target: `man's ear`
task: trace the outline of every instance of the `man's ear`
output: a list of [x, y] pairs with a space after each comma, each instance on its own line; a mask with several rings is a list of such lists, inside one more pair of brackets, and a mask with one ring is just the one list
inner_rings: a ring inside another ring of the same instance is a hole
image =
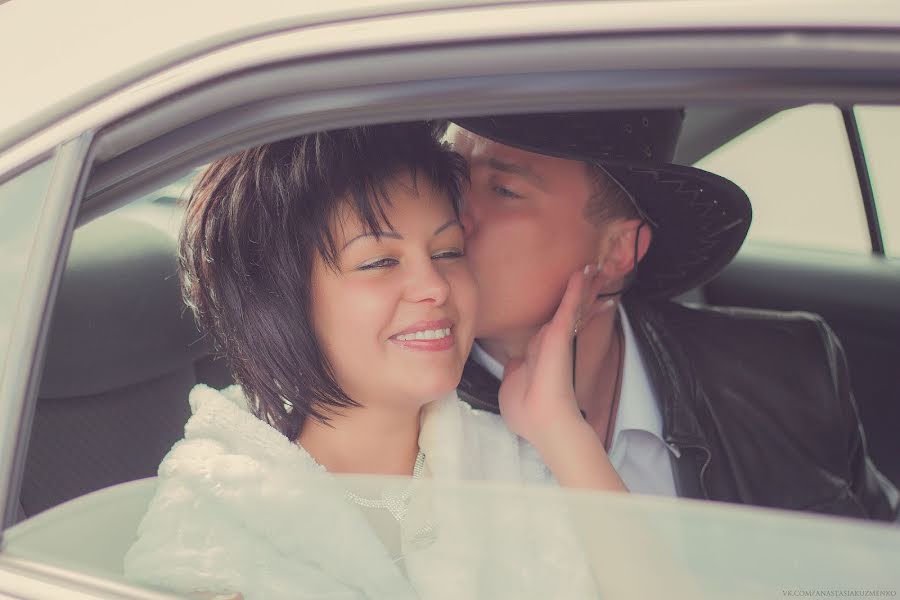
[[617, 280], [623, 278], [633, 271], [635, 266], [635, 261], [639, 262], [647, 254], [652, 238], [652, 232], [649, 226], [640, 219], [630, 219], [628, 220], [617, 220], [608, 224], [606, 233], [603, 237], [598, 259], [598, 266], [610, 280]]

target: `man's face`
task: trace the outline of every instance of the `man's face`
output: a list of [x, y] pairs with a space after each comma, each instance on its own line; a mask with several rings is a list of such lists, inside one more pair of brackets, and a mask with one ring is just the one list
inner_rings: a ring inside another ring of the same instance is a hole
[[466, 230], [467, 255], [478, 287], [479, 307], [476, 320], [476, 337], [514, 341], [526, 339], [552, 317], [562, 296], [568, 276], [596, 260], [601, 231], [585, 219], [585, 209], [591, 190], [586, 167], [583, 163], [528, 152], [494, 142], [455, 126], [448, 132], [454, 148], [468, 160], [471, 170], [471, 186], [465, 197], [463, 219]]

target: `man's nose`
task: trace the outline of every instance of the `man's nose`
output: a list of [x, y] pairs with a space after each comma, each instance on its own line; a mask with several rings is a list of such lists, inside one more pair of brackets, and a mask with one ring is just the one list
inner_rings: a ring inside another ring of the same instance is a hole
[[426, 302], [442, 306], [447, 300], [450, 293], [450, 284], [444, 273], [439, 268], [439, 261], [427, 260], [410, 274], [410, 281], [407, 287], [409, 299], [414, 302]]

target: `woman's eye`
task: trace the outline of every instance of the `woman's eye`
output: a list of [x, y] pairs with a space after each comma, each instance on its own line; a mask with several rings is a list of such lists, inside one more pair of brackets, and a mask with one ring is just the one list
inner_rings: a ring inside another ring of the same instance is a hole
[[460, 249], [452, 249], [450, 250], [443, 251], [432, 256], [432, 259], [446, 259], [459, 258], [465, 256], [465, 252]]
[[506, 198], [520, 198], [521, 196], [517, 193], [503, 186], [497, 185], [492, 186], [492, 191], [499, 196]]
[[395, 259], [391, 258], [384, 258], [372, 262], [366, 263], [358, 267], [358, 270], [364, 270], [377, 269], [384, 268], [396, 265], [399, 262]]

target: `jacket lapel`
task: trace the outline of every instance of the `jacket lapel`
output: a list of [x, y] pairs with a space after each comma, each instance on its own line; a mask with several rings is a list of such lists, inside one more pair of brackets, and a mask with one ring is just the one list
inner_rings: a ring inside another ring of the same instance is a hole
[[474, 408], [499, 414], [498, 394], [500, 382], [482, 366], [470, 356], [464, 366], [462, 378], [458, 387], [459, 397]]
[[[678, 358], [677, 343], [667, 334], [663, 322], [649, 304], [629, 299], [627, 309], [639, 350], [643, 356], [663, 417], [663, 436], [666, 442], [678, 448], [680, 456], [671, 458], [678, 497], [709, 499], [700, 477], [711, 456], [710, 446], [700, 425], [692, 405], [691, 387], [694, 376], [689, 364]], [[459, 397], [474, 408], [499, 413], [498, 397], [499, 381], [481, 365], [470, 357], [465, 364], [459, 388]]]
[[668, 332], [662, 319], [649, 304], [629, 298], [626, 306], [639, 351], [642, 356], [659, 403], [663, 421], [663, 439], [678, 449], [678, 457], [672, 459], [677, 495], [683, 498], [710, 499], [704, 480], [712, 454], [709, 442], [698, 420], [694, 405], [694, 390], [698, 390], [699, 384], [689, 363], [684, 360], [677, 342]]

